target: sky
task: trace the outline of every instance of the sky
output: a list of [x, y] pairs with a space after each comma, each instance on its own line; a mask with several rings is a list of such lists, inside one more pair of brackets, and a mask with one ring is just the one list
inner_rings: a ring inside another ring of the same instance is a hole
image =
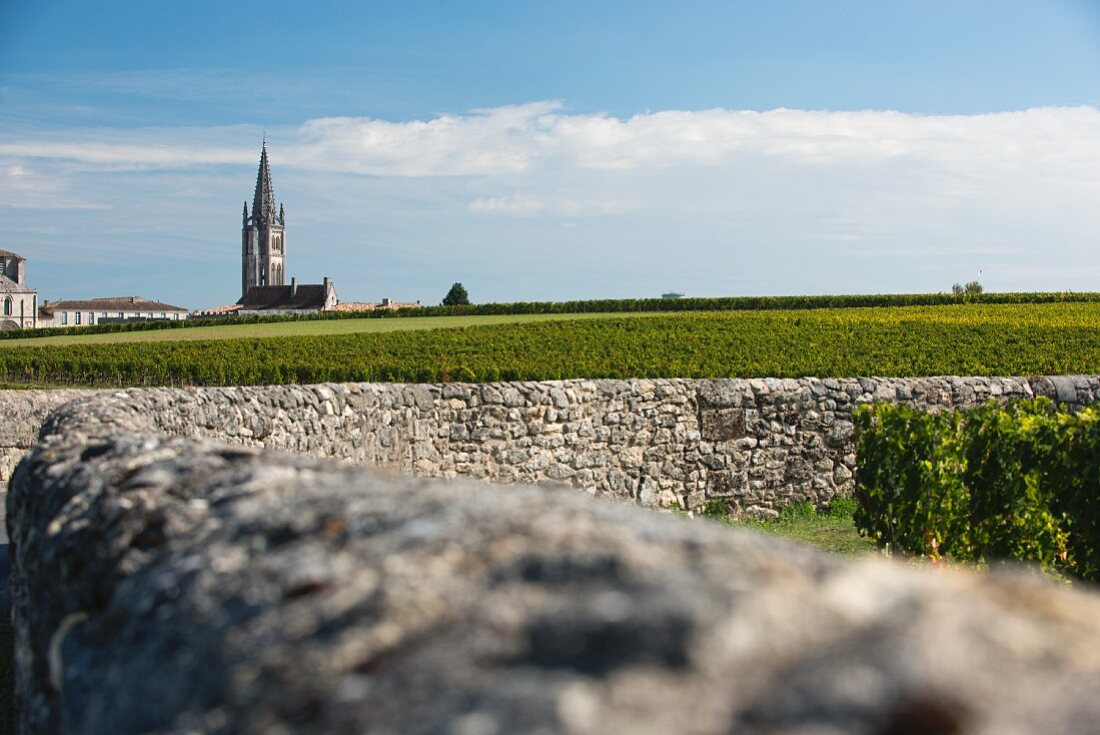
[[287, 206], [287, 274], [309, 283], [331, 276], [342, 301], [440, 301], [453, 281], [463, 282], [474, 302], [653, 297], [670, 290], [694, 296], [942, 291], [977, 278], [989, 291], [1100, 289], [1100, 0], [748, 0], [655, 2], [648, 0], [450, 0], [166, 3], [143, 0], [0, 0], [0, 247], [26, 256], [29, 282], [46, 299], [139, 295], [195, 309], [230, 304], [240, 297], [240, 207], [252, 198], [261, 139], [267, 137], [276, 197]]

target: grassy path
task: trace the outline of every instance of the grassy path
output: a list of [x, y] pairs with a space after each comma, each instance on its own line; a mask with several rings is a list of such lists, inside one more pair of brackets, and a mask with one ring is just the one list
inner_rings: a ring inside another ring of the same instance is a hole
[[23, 339], [0, 340], [0, 348], [35, 347], [93, 344], [190, 341], [295, 336], [316, 336], [427, 330], [444, 328], [531, 323], [567, 320], [597, 320], [609, 318], [642, 318], [666, 315], [666, 312], [610, 313], [497, 315], [388, 318], [371, 318], [281, 322], [254, 324], [236, 324], [144, 331], [79, 335], [63, 335]]
[[786, 538], [790, 540], [810, 545], [820, 550], [849, 557], [857, 557], [879, 552], [877, 546], [870, 540], [859, 535], [853, 519], [855, 501], [847, 499], [836, 499], [827, 513], [819, 513], [808, 503], [787, 506], [782, 509], [778, 518], [770, 520], [760, 520], [746, 519], [738, 521], [718, 518], [734, 526], [740, 526]]

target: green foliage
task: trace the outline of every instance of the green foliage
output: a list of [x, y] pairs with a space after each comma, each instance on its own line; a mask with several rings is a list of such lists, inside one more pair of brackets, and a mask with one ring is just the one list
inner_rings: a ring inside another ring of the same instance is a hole
[[952, 287], [952, 294], [955, 296], [974, 296], [983, 294], [984, 289], [980, 283], [981, 282], [975, 281], [968, 282], [965, 286], [955, 283]]
[[845, 519], [852, 520], [858, 507], [858, 502], [853, 498], [836, 497], [831, 501], [828, 512], [828, 517], [836, 519]]
[[789, 522], [803, 522], [817, 518], [819, 514], [815, 506], [809, 502], [790, 503], [780, 509], [779, 521]]
[[707, 518], [722, 520], [728, 519], [730, 515], [730, 506], [727, 500], [719, 498], [713, 498], [706, 501], [697, 511], [697, 515]]
[[[157, 320], [127, 323], [0, 331], [0, 340], [55, 336], [166, 330], [202, 326], [353, 319], [380, 319], [475, 315], [560, 314], [645, 312], [758, 311], [884, 307], [936, 306], [958, 303], [959, 299], [951, 294], [891, 294], [704, 298], [591, 300], [559, 302], [523, 302], [449, 306], [445, 305], [354, 312], [348, 311], [276, 316], [233, 316], [202, 318], [179, 321]], [[1031, 293], [969, 294], [965, 301], [983, 304], [1005, 304], [1100, 303], [1100, 293], [1052, 292]]]
[[1023, 306], [960, 305], [937, 307], [680, 314], [551, 321], [447, 329], [208, 340], [97, 343], [10, 347], [0, 350], [0, 382], [62, 385], [226, 385], [344, 381], [416, 382], [530, 380], [578, 378], [681, 378], [968, 374], [973, 375], [1075, 374], [1100, 372], [1100, 304], [1054, 304]]
[[858, 466], [856, 475], [859, 506], [854, 519], [860, 530], [881, 545], [915, 555], [979, 562], [1009, 559], [1027, 561], [1086, 580], [1100, 579], [1100, 410], [1088, 407], [1075, 415], [1058, 411], [1046, 398], [1001, 405], [991, 404], [967, 411], [930, 414], [902, 406], [878, 405], [861, 407], [855, 414]]
[[445, 307], [452, 306], [465, 306], [470, 305], [470, 303], [467, 291], [461, 283], [455, 282], [452, 286], [440, 304]]

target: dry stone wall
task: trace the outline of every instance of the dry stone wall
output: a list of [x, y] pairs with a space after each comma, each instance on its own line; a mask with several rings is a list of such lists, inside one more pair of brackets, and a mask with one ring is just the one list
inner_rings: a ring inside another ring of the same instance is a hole
[[[132, 398], [99, 398], [60, 408], [44, 425], [41, 441], [17, 469], [8, 499], [13, 571], [17, 732], [28, 735], [343, 733], [435, 735], [605, 735], [757, 735], [1086, 733], [1100, 720], [1100, 597], [1085, 586], [1071, 588], [1029, 575], [918, 569], [879, 558], [856, 561], [815, 553], [763, 535], [546, 488], [499, 487], [462, 480], [448, 483], [393, 476], [292, 454], [154, 434]], [[327, 387], [303, 392], [335, 411], [336, 391]]]
[[40, 427], [48, 414], [57, 407], [77, 398], [95, 394], [91, 391], [68, 390], [46, 391], [39, 390], [15, 391], [0, 391], [0, 489], [5, 488], [18, 461], [37, 438]]
[[[1100, 378], [1091, 375], [1026, 378], [941, 377], [917, 378], [699, 380], [585, 380], [468, 385], [335, 384], [193, 389], [135, 389], [86, 395], [98, 409], [132, 416], [153, 433], [203, 438], [345, 460], [423, 477], [469, 477], [505, 483], [570, 484], [594, 494], [631, 499], [640, 504], [695, 508], [711, 499], [727, 502], [734, 511], [767, 516], [789, 502], [809, 501], [819, 505], [853, 490], [852, 408], [864, 402], [887, 401], [933, 410], [980, 405], [986, 401], [1045, 395], [1076, 408], [1100, 398]], [[48, 409], [80, 395], [31, 392], [0, 392], [9, 459], [25, 450]]]

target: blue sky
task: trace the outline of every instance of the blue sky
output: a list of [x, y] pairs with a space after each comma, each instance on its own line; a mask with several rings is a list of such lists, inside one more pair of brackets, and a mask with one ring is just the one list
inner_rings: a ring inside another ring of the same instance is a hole
[[194, 308], [229, 303], [238, 298], [240, 206], [251, 195], [261, 134], [268, 131], [276, 192], [288, 210], [288, 272], [310, 282], [331, 275], [343, 300], [437, 300], [460, 279], [478, 301], [650, 296], [672, 289], [698, 295], [942, 290], [976, 276], [996, 290], [1100, 290], [1100, 264], [1095, 265], [1100, 213], [1100, 2], [1084, 0], [755, 2], [336, 2], [189, 3], [0, 0], [0, 247], [27, 255], [33, 285], [49, 299], [138, 294]]

